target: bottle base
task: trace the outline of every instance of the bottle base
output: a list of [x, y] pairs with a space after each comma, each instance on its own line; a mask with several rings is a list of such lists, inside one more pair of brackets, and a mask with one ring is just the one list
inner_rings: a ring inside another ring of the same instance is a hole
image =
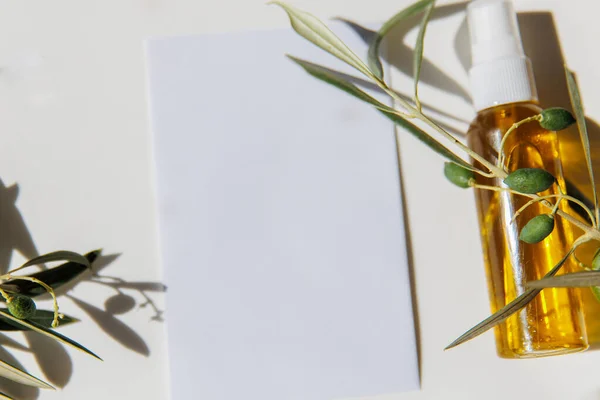
[[498, 349], [498, 355], [500, 358], [511, 359], [519, 359], [538, 358], [554, 356], [563, 355], [581, 352], [587, 350], [589, 346], [585, 345], [586, 346], [580, 345], [566, 346], [554, 348], [530, 350], [520, 349], [517, 350], [513, 349]]

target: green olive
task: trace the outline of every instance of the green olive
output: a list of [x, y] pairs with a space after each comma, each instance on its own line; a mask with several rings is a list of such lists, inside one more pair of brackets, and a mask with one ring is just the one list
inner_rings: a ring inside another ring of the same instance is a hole
[[565, 129], [575, 123], [576, 123], [576, 120], [571, 113], [567, 110], [563, 108], [556, 107], [554, 108], [550, 108], [543, 110], [541, 114], [542, 118], [539, 123], [544, 129], [552, 131], [559, 131]]
[[444, 168], [444, 173], [447, 179], [454, 184], [462, 188], [466, 188], [470, 187], [470, 181], [474, 179], [474, 172], [463, 167], [455, 163], [451, 162], [446, 162]]
[[556, 181], [555, 177], [545, 170], [537, 168], [522, 168], [511, 173], [504, 179], [504, 183], [510, 188], [520, 193], [533, 194], [545, 191]]
[[552, 233], [555, 225], [554, 216], [549, 214], [542, 214], [531, 219], [523, 228], [520, 233], [519, 239], [524, 242], [531, 244], [539, 243]]
[[7, 306], [10, 313], [15, 317], [21, 319], [25, 319], [29, 318], [35, 314], [36, 308], [35, 303], [30, 297], [18, 294], [14, 294], [7, 302]]

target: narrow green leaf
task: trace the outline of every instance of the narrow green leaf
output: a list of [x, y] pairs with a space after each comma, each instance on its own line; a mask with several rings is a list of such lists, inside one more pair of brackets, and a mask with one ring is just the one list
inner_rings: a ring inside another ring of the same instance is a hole
[[330, 84], [355, 97], [363, 101], [372, 105], [381, 110], [385, 110], [391, 113], [395, 113], [394, 109], [380, 102], [365, 92], [360, 89], [352, 83], [347, 81], [335, 74], [335, 71], [329, 69], [313, 63], [297, 58], [293, 56], [287, 55], [287, 57], [300, 66], [311, 75], [316, 78]]
[[42, 264], [49, 262], [62, 261], [68, 261], [77, 263], [85, 266], [89, 268], [90, 264], [87, 258], [80, 254], [74, 252], [68, 251], [57, 251], [40, 256], [35, 257], [19, 267], [15, 269], [10, 271], [10, 274], [30, 266]]
[[[46, 389], [50, 389], [54, 390], [55, 388], [49, 384], [33, 376], [22, 370], [11, 365], [4, 361], [0, 360], [0, 376], [11, 380], [18, 383], [39, 388]], [[11, 397], [6, 396], [7, 399]]]
[[565, 68], [566, 78], [572, 106], [575, 112], [575, 115], [586, 160], [592, 188], [596, 222], [600, 223], [600, 211], [598, 205], [598, 201], [594, 176], [591, 154], [589, 138], [585, 119], [585, 115], [580, 93], [574, 73], [567, 68]]
[[[53, 311], [43, 310], [37, 310], [34, 316], [28, 319], [28, 320], [36, 323], [46, 328], [50, 329], [54, 316]], [[14, 322], [10, 320], [0, 317], [0, 331], [29, 331], [30, 329]], [[60, 319], [60, 323], [59, 327], [72, 323], [79, 322], [79, 320], [75, 318], [65, 315], [64, 318]], [[1, 308], [0, 311], [8, 312], [8, 309], [4, 308]]]
[[[56, 290], [57, 289], [73, 280], [89, 269], [89, 267], [97, 258], [101, 254], [101, 250], [95, 250], [84, 255], [87, 262], [87, 266], [80, 262], [75, 262], [71, 261], [49, 269], [35, 273], [30, 276], [42, 281]], [[34, 297], [46, 293], [46, 291], [43, 287], [36, 283], [29, 281], [12, 279], [0, 284], [0, 288], [17, 293], [26, 295], [30, 297]], [[5, 300], [0, 295], [0, 302]]]
[[[500, 324], [511, 316], [525, 307], [540, 293], [542, 289], [529, 289], [498, 311], [478, 324], [462, 335], [444, 349], [446, 350], [450, 349], [468, 341], [484, 333], [490, 329]], [[551, 277], [556, 274], [571, 255], [573, 253], [575, 246], [554, 266], [555, 267], [544, 276], [547, 277]]]
[[527, 286], [531, 288], [568, 287], [581, 287], [600, 286], [600, 271], [584, 271], [580, 272], [570, 273], [558, 276], [545, 278], [535, 281], [529, 282]]
[[430, 19], [432, 12], [435, 7], [435, 0], [433, 0], [427, 7], [421, 22], [417, 39], [414, 52], [413, 64], [414, 86], [414, 99], [416, 104], [419, 109], [421, 109], [420, 101], [418, 95], [418, 85], [420, 78], [421, 69], [423, 57], [423, 49], [424, 39], [428, 23]]
[[436, 152], [446, 158], [469, 169], [474, 168], [425, 132], [396, 113], [394, 109], [380, 102], [353, 84], [336, 75], [335, 71], [327, 68], [292, 56], [287, 56], [293, 61], [299, 65], [307, 72], [314, 77], [340, 89], [349, 94], [361, 100], [374, 106], [383, 114], [396, 124], [404, 128], [422, 142]]
[[297, 33], [317, 46], [353, 67], [368, 77], [373, 77], [373, 74], [365, 63], [339, 38], [322, 22], [314, 16], [285, 3], [277, 1], [274, 1], [269, 4], [274, 4], [279, 6], [284, 9], [288, 15], [292, 27]]
[[379, 56], [381, 43], [387, 34], [398, 24], [404, 20], [421, 12], [436, 0], [420, 0], [397, 13], [385, 23], [381, 27], [373, 39], [368, 50], [368, 62], [369, 66], [373, 72], [379, 79], [383, 79], [383, 68]]
[[103, 360], [94, 353], [84, 347], [78, 343], [67, 337], [53, 330], [47, 328], [31, 320], [21, 320], [4, 311], [0, 310], [0, 316], [10, 320], [15, 323], [29, 329], [37, 332], [54, 339], [60, 342], [71, 346], [100, 360]]
[[416, 138], [437, 153], [449, 160], [471, 170], [476, 170], [474, 167], [455, 154], [450, 150], [418, 127], [395, 113], [391, 113], [380, 109], [379, 111], [395, 123], [395, 124], [404, 128]]

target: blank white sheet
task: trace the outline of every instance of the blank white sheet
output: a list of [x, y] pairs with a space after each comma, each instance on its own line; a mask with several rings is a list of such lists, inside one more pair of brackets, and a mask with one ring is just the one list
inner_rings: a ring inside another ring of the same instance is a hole
[[[414, 390], [419, 388], [418, 370], [394, 127], [373, 108], [315, 79], [284, 57], [285, 52], [350, 73], [340, 62], [295, 35], [291, 30], [151, 39], [146, 44], [157, 178], [162, 260], [167, 286], [167, 318], [172, 398], [212, 400], [322, 400]], [[365, 51], [361, 38], [337, 23], [335, 30], [362, 55]]]

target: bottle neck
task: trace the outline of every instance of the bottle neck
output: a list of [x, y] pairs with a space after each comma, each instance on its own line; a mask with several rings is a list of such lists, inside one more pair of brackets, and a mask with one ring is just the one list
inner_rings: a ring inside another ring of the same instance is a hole
[[469, 73], [474, 105], [477, 112], [492, 107], [504, 104], [523, 102], [537, 102], [538, 98], [530, 60], [526, 56], [516, 57], [513, 56], [477, 64], [472, 67]]

